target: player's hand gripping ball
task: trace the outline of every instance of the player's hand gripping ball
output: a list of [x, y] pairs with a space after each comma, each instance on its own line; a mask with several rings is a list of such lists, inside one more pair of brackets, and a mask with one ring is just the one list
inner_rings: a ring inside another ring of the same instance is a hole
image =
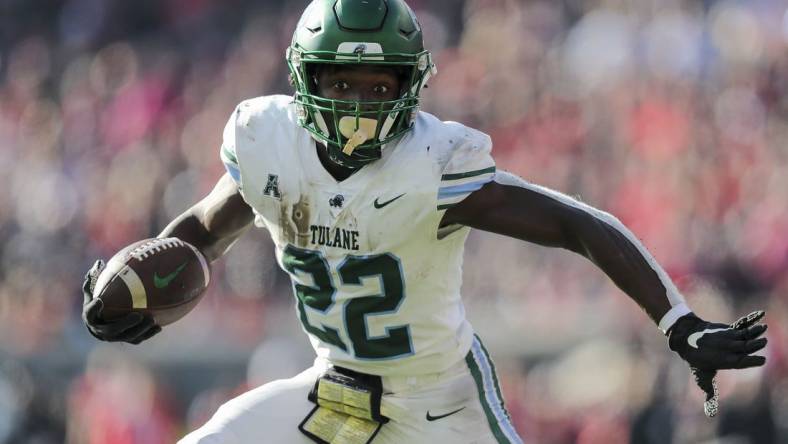
[[[89, 272], [83, 289], [85, 293], [85, 321], [94, 336], [104, 340], [115, 340], [137, 343], [158, 332], [151, 330], [171, 323], [181, 318], [198, 303], [210, 280], [210, 266], [202, 254], [193, 246], [176, 238], [142, 240], [128, 246], [113, 256], [104, 268], [100, 262]], [[145, 329], [146, 334], [132, 339], [125, 330]], [[145, 322], [152, 324], [146, 327]]]

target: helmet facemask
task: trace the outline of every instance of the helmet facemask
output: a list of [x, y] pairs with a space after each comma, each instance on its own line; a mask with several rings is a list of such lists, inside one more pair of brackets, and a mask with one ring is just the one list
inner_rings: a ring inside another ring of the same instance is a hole
[[[424, 51], [418, 54], [352, 53], [337, 53], [315, 54], [321, 51], [300, 51], [291, 47], [288, 51], [287, 60], [295, 88], [295, 101], [299, 123], [311, 133], [314, 138], [327, 146], [330, 159], [343, 166], [357, 168], [381, 157], [381, 147], [405, 134], [411, 127], [419, 108], [419, 93], [434, 70], [429, 51]], [[360, 101], [331, 99], [320, 96], [312, 79], [320, 65], [370, 65], [397, 68], [400, 85], [400, 96], [394, 100], [380, 101]]]

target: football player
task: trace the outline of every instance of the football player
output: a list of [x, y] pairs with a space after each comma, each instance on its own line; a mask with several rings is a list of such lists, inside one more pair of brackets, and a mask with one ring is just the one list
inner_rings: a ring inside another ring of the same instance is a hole
[[[210, 194], [168, 225], [159, 236], [177, 237], [197, 247], [211, 261], [218, 259], [252, 224], [268, 229], [275, 244], [278, 263], [292, 278], [297, 315], [317, 354], [314, 365], [295, 377], [266, 384], [225, 403], [205, 425], [185, 437], [181, 443], [517, 443], [521, 441], [506, 412], [492, 359], [466, 318], [460, 295], [463, 247], [471, 227], [542, 245], [568, 249], [590, 259], [642, 308], [668, 338], [669, 346], [688, 362], [707, 398], [707, 415], [716, 414], [715, 371], [764, 365], [765, 357], [752, 355], [766, 345], [760, 311], [732, 325], [706, 323], [692, 312], [671, 280], [635, 236], [614, 217], [555, 191], [525, 181], [495, 167], [489, 136], [458, 123], [444, 121], [419, 110], [419, 93], [436, 70], [430, 53], [423, 48], [421, 25], [403, 0], [314, 0], [303, 13], [285, 56], [296, 94], [265, 96], [243, 101], [232, 113], [224, 131], [220, 155], [227, 171]], [[112, 322], [101, 320], [101, 301], [90, 297], [90, 278], [102, 270], [99, 262], [86, 278], [84, 318], [89, 329], [98, 339], [139, 343], [160, 331], [150, 318], [134, 314]]]

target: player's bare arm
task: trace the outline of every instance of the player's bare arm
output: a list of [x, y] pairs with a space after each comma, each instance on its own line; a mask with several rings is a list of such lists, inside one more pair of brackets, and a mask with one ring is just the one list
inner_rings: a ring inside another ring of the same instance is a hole
[[714, 416], [717, 412], [717, 390], [714, 378], [717, 370], [760, 366], [766, 364], [763, 356], [751, 355], [766, 346], [767, 339], [761, 337], [767, 326], [757, 323], [764, 317], [764, 312], [755, 312], [730, 325], [703, 321], [691, 312], [666, 274], [630, 231], [613, 216], [557, 192], [531, 184], [508, 172], [498, 172], [496, 178], [458, 204], [447, 210], [442, 220], [442, 225], [459, 224], [547, 246], [564, 248], [582, 255], [593, 262], [612, 279], [614, 283], [638, 303], [669, 337], [669, 346], [689, 363], [698, 385], [706, 392], [707, 401], [704, 407], [707, 415]]
[[622, 226], [612, 216], [587, 206], [581, 207], [572, 205], [565, 200], [559, 200], [558, 193], [550, 195], [505, 172], [499, 172], [495, 181], [489, 183], [457, 205], [447, 210], [443, 219], [444, 224], [460, 224], [546, 246], [564, 248], [580, 254], [593, 262], [612, 279], [614, 283], [637, 302], [648, 314], [657, 324], [671, 308], [667, 278], [659, 275], [642, 250], [628, 238]]
[[233, 243], [251, 226], [254, 219], [253, 211], [243, 199], [237, 185], [228, 174], [224, 174], [219, 180], [212, 191], [204, 198], [172, 221], [157, 237], [176, 237], [198, 248], [209, 261], [214, 261], [226, 252]]

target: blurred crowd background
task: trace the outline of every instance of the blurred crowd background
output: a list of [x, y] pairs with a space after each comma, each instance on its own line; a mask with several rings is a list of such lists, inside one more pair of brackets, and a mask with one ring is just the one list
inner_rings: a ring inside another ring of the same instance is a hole
[[[674, 278], [696, 312], [710, 320], [730, 322], [754, 308], [767, 309], [769, 348], [766, 368], [720, 374], [721, 415], [712, 421], [702, 415], [702, 398], [682, 361], [667, 350], [665, 339], [645, 314], [586, 260], [565, 251], [551, 250], [477, 232], [468, 239], [463, 292], [472, 321], [497, 361], [512, 419], [528, 443], [788, 443], [788, 0], [411, 0], [440, 71], [422, 97], [424, 110], [485, 130], [493, 137], [498, 166], [611, 212], [632, 228]], [[310, 364], [312, 355], [296, 318], [287, 277], [276, 268], [271, 243], [263, 229], [246, 235], [214, 269], [214, 283], [196, 311], [141, 346], [104, 344], [92, 339], [80, 321], [82, 276], [96, 258], [108, 258], [130, 242], [155, 235], [174, 217], [207, 193], [223, 171], [218, 152], [222, 129], [233, 107], [245, 97], [290, 92], [283, 56], [306, 0], [0, 0], [0, 443], [169, 443], [204, 422], [224, 400], [269, 380], [293, 375]]]

